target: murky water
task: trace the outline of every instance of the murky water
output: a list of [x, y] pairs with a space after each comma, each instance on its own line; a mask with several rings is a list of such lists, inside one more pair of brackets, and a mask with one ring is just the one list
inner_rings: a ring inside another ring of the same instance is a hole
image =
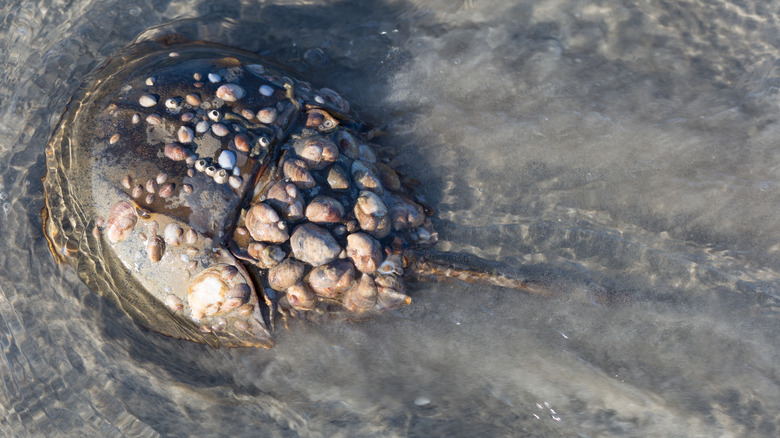
[[[759, 1], [515, 1], [440, 1], [220, 2], [30, 2], [0, 6], [0, 231], [0, 371], [1, 429], [8, 435], [156, 436], [772, 436], [780, 431], [779, 346], [780, 186], [779, 3]], [[278, 332], [274, 350], [216, 350], [146, 332], [79, 282], [71, 268], [56, 266], [41, 232], [43, 148], [70, 96], [89, 72], [139, 35], [152, 36], [170, 31], [257, 51], [286, 64], [316, 85], [337, 88], [365, 117], [388, 133], [381, 142], [399, 148], [398, 167], [422, 181], [420, 191], [436, 209], [442, 248], [500, 261], [556, 285], [561, 294], [551, 300], [462, 284], [414, 285], [412, 306], [368, 323], [296, 324]], [[593, 282], [612, 291], [614, 299], [604, 306], [589, 300]]]

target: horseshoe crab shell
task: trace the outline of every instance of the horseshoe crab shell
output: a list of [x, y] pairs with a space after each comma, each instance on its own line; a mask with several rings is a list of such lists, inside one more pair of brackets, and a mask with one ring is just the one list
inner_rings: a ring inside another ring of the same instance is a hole
[[[89, 78], [73, 97], [46, 149], [44, 230], [55, 258], [71, 263], [87, 286], [114, 302], [142, 326], [167, 335], [218, 346], [273, 346], [269, 328], [277, 308], [290, 314], [336, 310], [363, 314], [388, 307], [375, 298], [367, 300], [360, 294], [312, 293], [322, 289], [320, 274], [309, 275], [317, 266], [329, 263], [351, 273], [354, 267], [346, 249], [349, 235], [369, 233], [379, 245], [374, 265], [392, 253], [397, 260], [402, 250], [435, 243], [436, 237], [429, 220], [394, 220], [385, 206], [400, 198], [408, 201], [407, 211], [423, 212], [408, 187], [399, 183], [383, 188], [371, 165], [364, 164], [352, 149], [366, 150], [373, 158], [390, 160], [367, 144], [371, 134], [333, 89], [315, 90], [252, 53], [208, 43], [165, 44], [147, 41], [126, 49]], [[268, 288], [268, 261], [255, 259], [257, 246], [255, 216], [258, 204], [275, 210], [265, 225], [279, 227], [277, 235], [291, 230], [291, 238], [274, 241], [275, 265], [284, 258], [304, 264], [301, 281], [278, 293]], [[408, 303], [398, 269], [345, 277], [352, 285], [339, 285], [340, 289], [369, 290], [377, 276], [392, 276], [376, 284], [393, 284], [401, 303]], [[314, 199], [327, 199], [344, 209], [331, 220], [312, 223], [302, 213]], [[351, 182], [348, 172], [341, 171], [343, 182], [333, 183], [333, 170], [354, 169]], [[365, 186], [366, 175], [371, 176], [371, 192]], [[294, 178], [309, 175], [305, 185]]]

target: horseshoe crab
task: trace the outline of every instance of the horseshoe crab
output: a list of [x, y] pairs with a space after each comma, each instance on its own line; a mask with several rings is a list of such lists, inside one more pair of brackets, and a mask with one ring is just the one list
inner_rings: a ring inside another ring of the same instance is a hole
[[71, 263], [89, 288], [110, 299], [142, 326], [173, 337], [223, 346], [272, 346], [271, 330], [276, 314], [308, 317], [339, 312], [355, 318], [410, 303], [404, 279], [434, 280], [446, 277], [484, 281], [512, 288], [535, 289], [529, 282], [457, 267], [436, 260], [428, 249], [438, 240], [430, 218], [432, 211], [416, 198], [409, 180], [389, 165], [386, 151], [371, 142], [373, 133], [350, 109], [350, 104], [330, 88], [315, 89], [307, 82], [298, 80], [252, 53], [213, 44], [145, 42], [131, 47], [112, 59], [83, 84], [70, 103], [46, 149], [44, 231], [55, 258]]

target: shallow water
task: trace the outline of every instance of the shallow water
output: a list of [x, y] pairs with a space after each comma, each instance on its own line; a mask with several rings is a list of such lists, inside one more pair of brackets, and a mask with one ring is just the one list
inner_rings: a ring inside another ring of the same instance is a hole
[[[0, 427], [6, 435], [173, 436], [772, 436], [780, 431], [780, 340], [780, 243], [780, 163], [778, 2], [744, 1], [514, 1], [439, 1], [219, 2], [28, 2], [0, 7], [0, 211], [0, 346]], [[441, 248], [498, 260], [555, 286], [561, 294], [550, 299], [456, 283], [412, 285], [413, 305], [367, 323], [297, 324], [276, 333], [278, 344], [273, 350], [217, 350], [144, 331], [81, 283], [71, 268], [55, 265], [41, 232], [43, 148], [71, 94], [106, 58], [138, 37], [147, 38], [171, 32], [241, 47], [275, 58], [318, 86], [334, 87], [387, 135], [380, 142], [398, 147], [398, 168], [422, 181], [419, 190], [436, 209]], [[605, 305], [591, 300], [596, 283], [611, 292]]]

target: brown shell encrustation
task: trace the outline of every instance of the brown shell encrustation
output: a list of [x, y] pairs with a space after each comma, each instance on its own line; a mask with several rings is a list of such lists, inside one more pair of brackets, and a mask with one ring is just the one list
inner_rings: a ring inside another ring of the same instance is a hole
[[371, 133], [335, 91], [297, 80], [252, 53], [207, 43], [188, 43], [168, 46], [152, 42], [136, 44], [112, 59], [84, 83], [70, 103], [46, 149], [44, 232], [57, 259], [71, 263], [89, 287], [112, 301], [141, 325], [166, 335], [220, 346], [273, 346], [269, 326], [276, 311], [291, 315], [337, 312], [358, 316], [408, 303], [403, 280], [403, 249], [432, 245], [437, 238], [424, 209], [399, 174], [390, 166], [383, 150], [370, 142]]

